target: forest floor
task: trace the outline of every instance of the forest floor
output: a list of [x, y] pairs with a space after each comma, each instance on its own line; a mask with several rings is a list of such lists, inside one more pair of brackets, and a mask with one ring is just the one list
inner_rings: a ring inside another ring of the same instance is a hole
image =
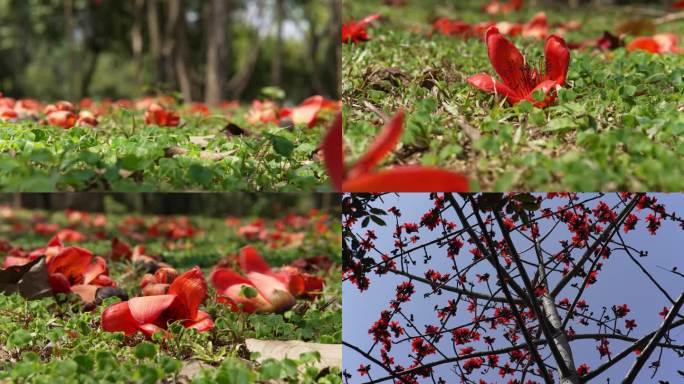
[[[100, 319], [105, 307], [120, 300], [111, 296], [93, 309], [85, 305], [77, 295], [64, 295], [29, 301], [18, 295], [0, 295], [0, 339], [7, 341], [0, 344], [0, 382], [46, 383], [77, 382], [132, 382], [149, 383], [168, 382], [225, 383], [278, 382], [315, 383], [340, 383], [340, 368], [317, 361], [338, 350], [341, 363], [341, 325], [342, 318], [339, 257], [339, 225], [323, 214], [284, 217], [276, 220], [255, 217], [219, 219], [200, 217], [159, 217], [117, 214], [103, 216], [87, 215], [77, 212], [53, 213], [34, 211], [19, 211], [0, 207], [0, 255], [18, 254], [18, 250], [31, 251], [43, 246], [60, 230], [71, 229], [84, 236], [69, 234], [64, 241], [67, 246], [76, 245], [104, 257], [108, 265], [110, 278], [132, 298], [141, 295], [141, 280], [148, 270], [146, 265], [124, 259], [114, 261], [112, 241], [115, 237], [131, 245], [144, 245], [146, 255], [156, 256], [182, 273], [195, 266], [199, 266], [207, 280], [209, 295], [200, 308], [211, 316], [215, 326], [204, 333], [170, 322], [167, 335], [158, 333], [146, 338], [140, 331], [130, 335], [106, 332], [101, 328]], [[308, 264], [311, 275], [323, 277], [325, 285], [321, 294], [314, 299], [298, 299], [294, 307], [282, 313], [246, 314], [216, 301], [217, 294], [208, 277], [212, 267], [221, 261], [225, 265], [245, 245], [253, 245], [274, 268], [311, 256], [322, 256], [324, 267]], [[302, 342], [295, 351], [289, 343], [293, 340]]]
[[65, 129], [47, 123], [41, 108], [31, 111], [27, 118], [12, 119], [1, 116], [4, 110], [0, 97], [0, 190], [30, 192], [75, 191], [115, 191], [119, 192], [174, 191], [309, 191], [314, 190], [329, 191], [327, 174], [318, 158], [317, 149], [328, 128], [332, 113], [328, 110], [315, 114], [315, 124], [294, 124], [288, 119], [279, 119], [280, 107], [265, 104], [233, 106], [229, 110], [209, 109], [204, 105], [200, 111], [192, 111], [193, 105], [175, 105], [167, 109], [179, 119], [174, 125], [147, 123], [145, 109], [117, 108], [97, 116], [97, 126], [78, 125]]
[[[378, 0], [363, 2], [346, 2], [345, 22], [352, 18], [359, 20], [376, 12], [383, 17], [368, 27], [369, 41], [343, 45], [343, 101], [346, 123], [344, 134], [347, 157], [353, 161], [361, 156], [381, 129], [386, 118], [402, 108], [407, 114], [401, 144], [384, 165], [417, 164], [436, 166], [464, 174], [470, 178], [472, 190], [498, 191], [517, 190], [533, 191], [646, 190], [679, 191], [684, 188], [684, 77], [684, 54], [627, 51], [624, 47], [602, 51], [594, 45], [572, 50], [566, 88], [558, 90], [556, 103], [544, 109], [535, 108], [528, 101], [512, 106], [501, 97], [482, 92], [465, 81], [469, 76], [484, 72], [496, 76], [488, 57], [486, 45], [480, 37], [447, 36], [432, 30], [432, 21], [442, 17], [474, 24], [486, 21], [528, 23], [540, 10], [546, 13], [552, 34], [560, 23], [579, 22], [579, 29], [567, 31], [563, 36], [569, 44], [596, 41], [607, 30], [618, 36], [625, 31], [624, 41], [629, 44], [637, 33], [650, 35], [669, 31], [684, 38], [684, 21], [652, 23], [670, 11], [651, 7], [542, 8], [526, 5], [521, 11], [491, 16], [483, 12], [477, 2], [453, 2], [448, 7], [437, 1], [409, 1], [407, 6], [389, 6]], [[517, 36], [510, 38], [530, 63], [543, 63], [544, 41]]]

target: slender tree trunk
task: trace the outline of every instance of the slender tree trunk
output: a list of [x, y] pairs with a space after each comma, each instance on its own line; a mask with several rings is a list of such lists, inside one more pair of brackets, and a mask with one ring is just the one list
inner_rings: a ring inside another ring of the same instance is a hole
[[228, 61], [227, 52], [227, 48], [226, 29], [228, 25], [229, 14], [228, 0], [210, 0], [210, 13], [208, 25], [207, 42], [208, 40], [207, 53], [206, 84], [205, 95], [205, 103], [212, 105], [217, 105], [224, 99], [223, 91], [227, 84], [227, 71], [226, 66]]
[[156, 65], [155, 80], [158, 85], [165, 81], [164, 74], [164, 70], [162, 54], [162, 39], [157, 0], [147, 0], [147, 19], [151, 51]]
[[[253, 39], [250, 45], [251, 48], [250, 55], [241, 68], [230, 80], [228, 84], [228, 88], [233, 99], [240, 99], [248, 86], [253, 74], [260, 56], [263, 45], [263, 40], [260, 34], [260, 27], [256, 27], [253, 35]], [[257, 1], [258, 13], [258, 18], [260, 21], [263, 17], [265, 7], [264, 0]]]
[[275, 6], [276, 22], [276, 26], [277, 30], [276, 35], [276, 40], [274, 53], [272, 58], [271, 79], [271, 84], [278, 87], [282, 85], [282, 72], [283, 40], [283, 28], [286, 15], [285, 4], [285, 0], [276, 0]]
[[166, 0], [166, 21], [164, 25], [164, 31], [162, 41], [162, 63], [165, 79], [172, 89], [177, 89], [177, 83], [175, 73], [175, 57], [178, 46], [177, 38], [178, 26], [184, 11], [182, 1], [180, 0]]
[[143, 82], [143, 55], [144, 49], [143, 26], [143, 14], [145, 7], [145, 0], [135, 0], [134, 5], [134, 18], [131, 33], [131, 47], [136, 70], [136, 82], [138, 86], [141, 86]]
[[68, 73], [69, 82], [67, 83], [68, 89], [67, 93], [70, 99], [76, 97], [77, 90], [80, 88], [77, 82], [78, 76], [81, 72], [80, 67], [81, 58], [78, 52], [78, 47], [76, 39], [76, 23], [74, 13], [74, 0], [64, 0], [64, 7], [65, 32], [69, 46], [70, 60], [70, 67]]
[[187, 45], [186, 26], [184, 14], [185, 7], [183, 2], [181, 9], [181, 16], [179, 20], [176, 24], [175, 33], [176, 47], [173, 58], [177, 81], [184, 99], [187, 102], [193, 102], [192, 82], [189, 74], [187, 62]]

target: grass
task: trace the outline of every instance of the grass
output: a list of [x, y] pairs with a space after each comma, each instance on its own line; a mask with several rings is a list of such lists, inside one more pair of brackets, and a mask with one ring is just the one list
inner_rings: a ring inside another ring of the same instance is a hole
[[[240, 384], [273, 380], [302, 383], [340, 383], [341, 377], [338, 368], [319, 370], [313, 366], [318, 357], [315, 353], [304, 354], [298, 359], [268, 360], [258, 364], [246, 349], [244, 339], [251, 338], [270, 340], [299, 340], [323, 343], [341, 343], [342, 318], [339, 255], [339, 225], [324, 220], [325, 232], [315, 226], [316, 219], [301, 229], [284, 229], [285, 232], [303, 231], [304, 239], [302, 245], [271, 247], [259, 241], [249, 241], [239, 234], [237, 226], [228, 226], [224, 220], [193, 216], [190, 223], [203, 231], [192, 238], [173, 240], [148, 236], [143, 243], [148, 254], [159, 255], [181, 272], [199, 264], [206, 277], [214, 264], [247, 244], [256, 246], [273, 266], [283, 265], [303, 256], [327, 255], [335, 262], [334, 267], [324, 275], [326, 284], [322, 297], [315, 301], [301, 301], [292, 309], [282, 314], [254, 314], [232, 313], [228, 307], [214, 302], [215, 292], [210, 286], [209, 297], [202, 307], [215, 320], [215, 328], [201, 334], [174, 323], [169, 326], [172, 336], [165, 340], [155, 337], [148, 341], [140, 333], [127, 337], [120, 333], [105, 333], [99, 326], [100, 314], [105, 307], [119, 299], [111, 298], [92, 311], [85, 310], [78, 297], [62, 297], [28, 301], [16, 295], [10, 296], [0, 295], [0, 368], [0, 382], [53, 383], [137, 382], [142, 383], [179, 382]], [[30, 229], [35, 222], [58, 223], [62, 227], [69, 226], [89, 235], [89, 241], [77, 244], [102, 256], [109, 251], [112, 237], [117, 236], [133, 245], [141, 243], [122, 233], [119, 226], [127, 216], [111, 214], [107, 216], [107, 226], [103, 229], [69, 223], [63, 213], [19, 211], [15, 219], [4, 219], [0, 224], [0, 238], [27, 249], [44, 246], [50, 236], [37, 234]], [[139, 283], [145, 271], [129, 262], [116, 262], [109, 260], [110, 276], [132, 297], [140, 294]], [[155, 221], [155, 217], [143, 217], [147, 226]], [[274, 229], [275, 222], [266, 219], [266, 228]], [[23, 230], [17, 231], [17, 223], [25, 225]], [[255, 218], [243, 218], [243, 225]]]
[[[473, 23], [489, 20], [479, 9], [481, 2], [466, 2], [448, 6], [439, 1], [409, 1], [408, 7], [389, 7], [375, 1], [346, 3], [346, 16], [358, 19], [376, 11], [388, 18], [380, 27], [370, 29], [371, 41], [357, 45], [343, 45], [343, 101], [346, 119], [345, 146], [352, 161], [362, 155], [383, 125], [378, 110], [388, 115], [405, 108], [407, 115], [402, 144], [385, 165], [410, 164], [434, 165], [469, 175], [473, 190], [494, 191], [519, 190], [531, 191], [646, 190], [677, 191], [684, 189], [684, 138], [684, 55], [655, 55], [643, 52], [628, 53], [624, 48], [605, 53], [589, 50], [572, 50], [567, 88], [560, 91], [555, 105], [542, 111], [525, 102], [512, 107], [491, 95], [482, 93], [465, 82], [467, 77], [482, 72], [494, 73], [487, 56], [485, 44], [479, 39], [426, 35], [431, 17], [444, 16]], [[583, 29], [568, 33], [565, 40], [577, 42], [599, 37], [604, 31], [636, 16], [634, 9], [617, 7], [566, 9], [540, 9], [527, 6], [523, 12], [497, 17], [493, 19], [525, 22], [540, 10], [545, 11], [551, 24], [573, 20], [581, 21]], [[543, 42], [514, 37], [514, 42], [531, 63], [541, 61], [543, 54]], [[684, 21], [659, 25], [658, 32], [672, 31], [684, 37]]]

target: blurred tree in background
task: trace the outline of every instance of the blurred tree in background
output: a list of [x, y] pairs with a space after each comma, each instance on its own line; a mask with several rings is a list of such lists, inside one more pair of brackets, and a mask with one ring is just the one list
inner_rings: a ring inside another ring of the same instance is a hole
[[288, 100], [296, 102], [314, 94], [338, 98], [340, 63], [339, 45], [341, 0], [0, 0], [0, 91], [11, 97], [30, 97], [44, 100], [92, 98], [133, 98], [148, 94], [177, 92], [186, 101], [203, 101], [214, 104], [225, 99], [249, 100], [261, 97], [263, 88], [274, 87], [284, 90]]
[[240, 216], [254, 215], [269, 218], [281, 217], [288, 213], [306, 214], [312, 209], [316, 209], [333, 217], [340, 216], [340, 195], [334, 194], [238, 193], [171, 193], [167, 194], [151, 193], [70, 193], [66, 194], [52, 193], [18, 194], [0, 194], [0, 205], [9, 205], [15, 208], [60, 211], [67, 209], [124, 214], [133, 212], [151, 214], [172, 215], [177, 214], [221, 217], [229, 215]]

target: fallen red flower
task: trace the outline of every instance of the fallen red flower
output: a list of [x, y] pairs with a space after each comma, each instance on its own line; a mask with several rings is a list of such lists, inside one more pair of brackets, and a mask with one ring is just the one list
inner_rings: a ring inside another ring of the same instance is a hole
[[402, 134], [404, 115], [403, 111], [399, 111], [391, 120], [383, 131], [378, 136], [367, 153], [355, 164], [349, 170], [345, 169], [342, 142], [342, 115], [338, 115], [322, 146], [324, 156], [324, 160], [334, 187], [339, 191], [352, 192], [384, 192], [388, 191], [401, 192], [449, 191], [459, 192], [468, 191], [469, 187], [468, 180], [462, 175], [435, 168], [418, 166], [402, 166], [376, 172], [373, 170], [383, 157], [395, 147]]
[[195, 267], [176, 278], [169, 287], [168, 294], [151, 296], [137, 297], [124, 302], [117, 303], [110, 306], [103, 311], [101, 319], [101, 327], [108, 332], [123, 332], [127, 335], [134, 334], [139, 330], [148, 336], [158, 332], [165, 332], [169, 322], [180, 321], [185, 328], [191, 328], [201, 332], [212, 329], [214, 325], [213, 321], [209, 314], [199, 310], [199, 305], [207, 298], [207, 286], [202, 273], [199, 267]]
[[305, 124], [310, 128], [314, 127], [318, 121], [320, 113], [324, 111], [336, 111], [340, 109], [340, 103], [332, 100], [327, 100], [322, 96], [313, 96], [303, 101], [298, 107], [290, 109], [284, 109], [280, 111], [280, 119], [289, 118], [295, 124]]
[[145, 120], [146, 124], [151, 125], [155, 125], [163, 127], [177, 127], [180, 123], [180, 117], [175, 111], [165, 108], [159, 104], [153, 102], [149, 107], [145, 113]]
[[[546, 40], [545, 49], [545, 69], [536, 69], [529, 66], [518, 49], [493, 26], [486, 32], [486, 41], [491, 64], [504, 83], [499, 82], [486, 72], [468, 78], [468, 82], [479, 89], [489, 93], [500, 94], [506, 97], [511, 104], [515, 104], [523, 100], [528, 100], [538, 107], [546, 107], [555, 101], [555, 95], [551, 93], [555, 88], [564, 86], [569, 65], [570, 55], [569, 50], [565, 42], [561, 37], [554, 35], [549, 36]], [[542, 100], [537, 102], [533, 97], [535, 91], [542, 91], [546, 97]]]
[[[247, 277], [242, 276], [230, 268], [220, 267], [215, 268], [210, 278], [220, 296], [217, 301], [230, 305], [233, 310], [241, 310], [248, 313], [257, 312], [283, 312], [290, 308], [294, 305], [296, 296], [313, 298], [320, 295], [325, 281], [320, 277], [301, 272], [297, 267], [286, 266], [274, 271], [261, 256], [256, 249], [250, 246], [246, 246], [239, 251], [238, 264]], [[245, 286], [255, 289], [254, 295], [245, 294]]]
[[54, 293], [77, 293], [87, 304], [95, 301], [95, 294], [98, 288], [109, 286], [113, 287], [117, 285], [108, 275], [108, 269], [106, 261], [99, 256], [95, 257], [90, 251], [79, 247], [64, 247], [58, 235], [49, 241], [47, 247], [36, 249], [26, 257], [6, 257], [2, 268], [17, 265], [24, 265], [40, 257], [46, 257], [45, 261], [48, 271], [48, 279]]
[[651, 37], [638, 37], [628, 44], [626, 48], [629, 51], [643, 50], [648, 52], [661, 54], [666, 53], [682, 54], [684, 52], [678, 45], [678, 39], [676, 35], [672, 33], [661, 33], [663, 34], [658, 34]]
[[487, 4], [483, 7], [483, 11], [489, 14], [508, 13], [515, 11], [519, 11], [524, 6], [524, 0], [511, 0], [505, 3], [500, 3], [496, 0], [495, 0]]
[[672, 9], [684, 9], [684, 0], [677, 0], [679, 1], [675, 1], [672, 5]]
[[342, 26], [342, 43], [352, 43], [359, 44], [357, 43], [368, 41], [369, 37], [366, 29], [369, 24], [376, 20], [380, 18], [380, 14], [374, 14], [365, 18], [358, 22], [352, 19]]

